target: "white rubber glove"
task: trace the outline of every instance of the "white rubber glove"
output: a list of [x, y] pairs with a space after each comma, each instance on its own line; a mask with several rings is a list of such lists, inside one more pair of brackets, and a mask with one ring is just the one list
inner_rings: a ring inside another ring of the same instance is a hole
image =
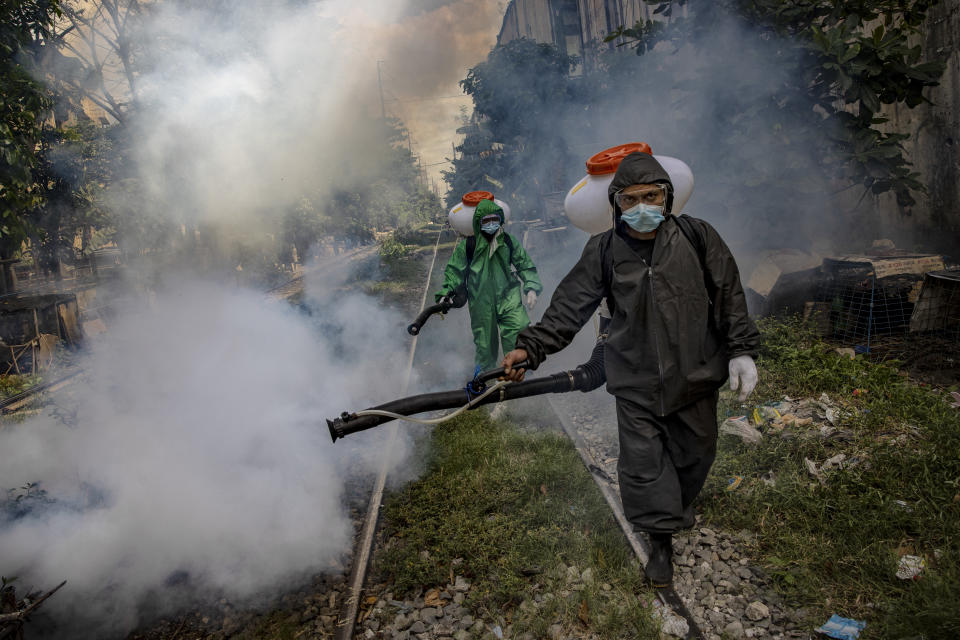
[[531, 290], [526, 293], [525, 304], [528, 309], [532, 309], [536, 302], [537, 298], [537, 294], [535, 291]]
[[728, 364], [728, 368], [730, 383], [730, 389], [736, 391], [739, 387], [740, 393], [738, 397], [739, 401], [744, 401], [753, 391], [758, 381], [758, 373], [753, 358], [747, 355], [743, 355], [731, 359]]

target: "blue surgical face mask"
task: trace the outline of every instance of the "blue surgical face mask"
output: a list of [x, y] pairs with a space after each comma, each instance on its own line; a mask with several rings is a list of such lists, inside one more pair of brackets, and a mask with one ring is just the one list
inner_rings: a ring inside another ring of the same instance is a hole
[[661, 205], [651, 205], [642, 203], [622, 212], [621, 219], [629, 226], [637, 232], [646, 233], [653, 231], [664, 221], [664, 207]]
[[489, 235], [495, 234], [500, 228], [501, 224], [497, 221], [492, 221], [481, 225], [481, 231]]

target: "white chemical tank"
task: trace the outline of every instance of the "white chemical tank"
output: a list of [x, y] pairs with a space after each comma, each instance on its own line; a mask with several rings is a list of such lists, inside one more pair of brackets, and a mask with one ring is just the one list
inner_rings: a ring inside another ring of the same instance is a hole
[[694, 181], [692, 172], [686, 163], [673, 157], [654, 155], [649, 145], [641, 141], [612, 147], [594, 155], [586, 163], [587, 175], [575, 184], [567, 194], [564, 203], [564, 211], [572, 224], [592, 235], [604, 232], [612, 226], [613, 210], [608, 198], [608, 188], [621, 161], [630, 153], [643, 152], [652, 155], [661, 165], [670, 177], [674, 187], [674, 196], [672, 213], [679, 215], [693, 191]]
[[487, 191], [474, 191], [466, 194], [462, 197], [461, 202], [450, 210], [448, 217], [451, 227], [459, 233], [465, 236], [474, 236], [472, 222], [474, 211], [481, 200], [491, 200], [503, 210], [505, 224], [510, 220], [510, 207], [504, 202], [495, 198], [493, 194]]

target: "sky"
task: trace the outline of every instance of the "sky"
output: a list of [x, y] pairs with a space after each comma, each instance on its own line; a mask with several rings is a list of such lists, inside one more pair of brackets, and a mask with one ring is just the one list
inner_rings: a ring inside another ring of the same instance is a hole
[[460, 142], [455, 132], [462, 109], [472, 110], [472, 103], [458, 85], [469, 69], [485, 59], [489, 51], [495, 44], [507, 3], [503, 0], [413, 0], [399, 5], [393, 13], [384, 10], [385, 1], [357, 2], [351, 11], [336, 18], [348, 38], [350, 51], [367, 62], [356, 69], [358, 74], [368, 74], [367, 93], [371, 99], [367, 109], [380, 110], [377, 92], [377, 60], [382, 60], [381, 68], [384, 102], [388, 116], [400, 118], [411, 132], [414, 152], [420, 155], [430, 177], [437, 180], [442, 192], [446, 189], [440, 179], [440, 171], [450, 167], [442, 164], [452, 153], [451, 143]]

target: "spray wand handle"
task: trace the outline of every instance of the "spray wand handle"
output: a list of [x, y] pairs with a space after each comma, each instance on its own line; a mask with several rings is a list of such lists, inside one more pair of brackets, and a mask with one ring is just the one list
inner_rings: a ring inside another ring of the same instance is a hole
[[[505, 367], [500, 367], [498, 368], [492, 369], [479, 373], [471, 382], [474, 386], [481, 385], [491, 380], [497, 379], [503, 376], [505, 371]], [[512, 366], [512, 369], [531, 369], [529, 361], [525, 360]]]

